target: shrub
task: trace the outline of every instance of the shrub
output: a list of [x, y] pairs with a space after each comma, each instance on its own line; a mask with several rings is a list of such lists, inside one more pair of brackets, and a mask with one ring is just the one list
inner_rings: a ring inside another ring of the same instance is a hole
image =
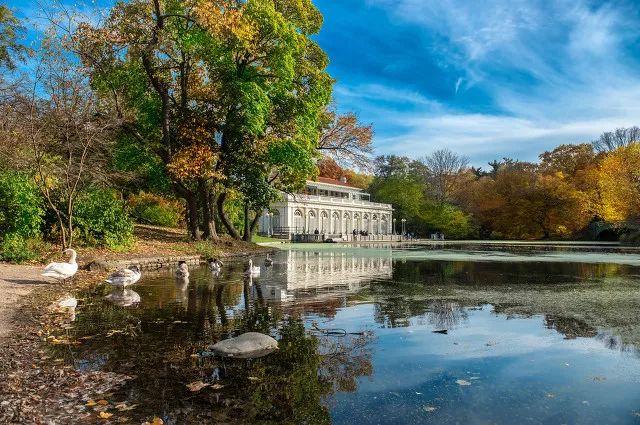
[[640, 246], [640, 231], [634, 231], [627, 233], [623, 233], [620, 237], [620, 242], [625, 245]]
[[32, 259], [37, 255], [34, 248], [40, 241], [40, 237], [44, 211], [42, 207], [42, 201], [34, 182], [26, 175], [8, 172], [0, 174], [0, 260], [15, 262], [20, 262]]
[[130, 196], [128, 200], [128, 204], [131, 214], [138, 222], [155, 225], [169, 227], [178, 227], [183, 215], [184, 208], [180, 202], [175, 200], [171, 200], [158, 195], [144, 192], [140, 192], [139, 194]]
[[42, 207], [42, 201], [35, 183], [28, 177], [22, 174], [14, 173], [2, 173], [0, 176], [0, 236], [9, 234], [13, 234], [28, 238], [38, 237], [40, 233], [44, 211]]
[[88, 245], [105, 246], [114, 249], [120, 249], [129, 246], [133, 241], [133, 223], [124, 208], [124, 202], [120, 200], [114, 191], [103, 189], [91, 189], [79, 195], [74, 208], [74, 221], [75, 231], [80, 240]]
[[36, 248], [42, 242], [38, 239], [30, 239], [15, 233], [5, 234], [0, 243], [0, 259], [6, 261], [18, 263], [36, 258], [38, 254]]

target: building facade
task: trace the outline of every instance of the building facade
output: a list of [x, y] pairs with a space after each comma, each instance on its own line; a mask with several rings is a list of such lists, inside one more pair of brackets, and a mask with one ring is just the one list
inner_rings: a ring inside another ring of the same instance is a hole
[[295, 239], [297, 235], [322, 235], [317, 238], [352, 240], [354, 232], [359, 236], [366, 235], [367, 238], [385, 240], [384, 235], [393, 235], [393, 210], [390, 204], [371, 202], [369, 194], [358, 188], [351, 186], [344, 180], [338, 180], [320, 177], [317, 181], [308, 181], [304, 193], [294, 194], [283, 194], [282, 199], [272, 205], [270, 211], [265, 211], [260, 221], [260, 234], [289, 239]]

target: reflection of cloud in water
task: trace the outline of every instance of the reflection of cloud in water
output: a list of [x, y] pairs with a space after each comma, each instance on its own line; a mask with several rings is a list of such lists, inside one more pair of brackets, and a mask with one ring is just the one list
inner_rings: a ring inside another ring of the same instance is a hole
[[108, 294], [105, 298], [111, 302], [117, 305], [124, 307], [132, 306], [132, 305], [140, 303], [141, 299], [140, 295], [132, 289], [116, 289]]
[[359, 253], [344, 251], [304, 251], [290, 250], [285, 252], [286, 256], [283, 260], [279, 258], [268, 273], [272, 275], [262, 279], [265, 299], [285, 301], [308, 296], [330, 296], [346, 292], [358, 291], [368, 284], [372, 280], [380, 278], [392, 278], [392, 269], [391, 250], [377, 250], [375, 256], [363, 256]]

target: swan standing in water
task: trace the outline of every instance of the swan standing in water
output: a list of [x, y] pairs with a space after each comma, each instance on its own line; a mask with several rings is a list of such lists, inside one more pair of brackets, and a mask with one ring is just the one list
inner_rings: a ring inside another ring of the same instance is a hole
[[114, 286], [121, 287], [125, 287], [136, 283], [141, 277], [141, 272], [138, 266], [131, 266], [126, 269], [122, 269], [118, 270], [110, 275], [105, 281], [109, 283]]
[[221, 271], [221, 266], [222, 268], [223, 264], [219, 259], [215, 258], [213, 259], [209, 259], [208, 263], [209, 267], [212, 272], [217, 272]]
[[248, 269], [246, 270], [244, 274], [245, 276], [256, 277], [260, 275], [260, 267], [258, 266], [253, 266], [253, 262], [250, 258], [248, 264]]
[[189, 271], [188, 266], [185, 261], [180, 261], [178, 265], [178, 267], [176, 271], [176, 277], [179, 278], [189, 278]]
[[78, 265], [76, 261], [77, 254], [75, 250], [71, 249], [67, 249], [63, 252], [70, 256], [68, 263], [61, 263], [53, 262], [47, 265], [43, 271], [42, 276], [53, 278], [60, 281], [64, 282], [68, 279], [75, 275], [78, 269]]

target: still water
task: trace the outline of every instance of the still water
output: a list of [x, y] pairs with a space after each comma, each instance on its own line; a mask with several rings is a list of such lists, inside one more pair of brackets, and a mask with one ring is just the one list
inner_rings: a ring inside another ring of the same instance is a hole
[[[634, 344], [622, 340], [614, 330], [597, 328], [574, 318], [542, 312], [526, 315], [505, 313], [505, 306], [455, 295], [490, 289], [507, 292], [529, 287], [541, 292], [574, 291], [577, 298], [585, 288], [604, 286], [614, 292], [618, 284], [635, 293], [640, 290], [640, 256], [631, 254], [524, 251], [487, 251], [468, 249], [427, 249], [419, 246], [375, 247], [288, 246], [273, 255], [273, 267], [262, 267], [259, 278], [243, 278], [244, 262], [229, 262], [219, 274], [203, 268], [193, 270], [188, 281], [176, 280], [171, 273], [146, 273], [138, 284], [123, 293], [104, 286], [85, 295], [71, 333], [83, 343], [59, 353], [79, 369], [113, 371], [134, 378], [109, 398], [136, 408], [116, 415], [140, 422], [158, 416], [166, 423], [281, 423], [392, 424], [444, 423], [459, 424], [613, 424], [640, 423], [640, 355]], [[280, 351], [260, 359], [231, 361], [199, 356], [209, 344], [251, 330], [267, 333], [279, 339]], [[192, 392], [186, 384], [201, 381], [208, 386]], [[261, 265], [265, 257], [254, 257], [254, 261]]]

